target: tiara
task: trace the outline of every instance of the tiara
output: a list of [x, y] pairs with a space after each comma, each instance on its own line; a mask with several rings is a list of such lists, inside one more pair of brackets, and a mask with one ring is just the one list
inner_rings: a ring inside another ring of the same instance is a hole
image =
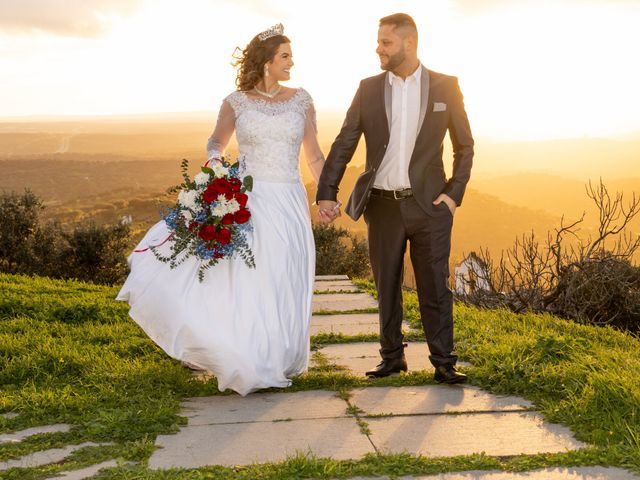
[[258, 36], [261, 42], [271, 37], [278, 35], [283, 35], [284, 29], [282, 23], [279, 23], [259, 34], [258, 35]]

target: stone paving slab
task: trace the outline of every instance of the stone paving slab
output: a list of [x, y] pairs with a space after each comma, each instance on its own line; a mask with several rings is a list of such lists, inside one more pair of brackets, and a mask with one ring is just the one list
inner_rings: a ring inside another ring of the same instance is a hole
[[[327, 345], [321, 348], [319, 352], [333, 360], [336, 364], [344, 367], [350, 370], [354, 375], [362, 375], [367, 371], [375, 367], [381, 360], [379, 353], [380, 345], [376, 342], [358, 342], [356, 343], [351, 343]], [[429, 353], [428, 347], [426, 342], [408, 342], [408, 346], [405, 350], [405, 355], [407, 360], [409, 371], [433, 370], [433, 367], [428, 357]], [[469, 366], [468, 363], [459, 361], [458, 366]]]
[[349, 280], [349, 277], [346, 275], [316, 275], [315, 278], [316, 281], [330, 281], [345, 280]]
[[54, 424], [52, 425], [38, 426], [11, 433], [0, 434], [0, 444], [7, 443], [19, 442], [30, 436], [38, 434], [45, 433], [68, 432], [72, 425], [64, 424]]
[[[474, 471], [423, 476], [408, 476], [398, 477], [398, 480], [521, 480], [635, 480], [640, 478], [629, 471], [617, 468], [599, 467], [573, 467], [571, 468], [550, 468], [525, 472], [478, 471]], [[366, 480], [388, 480], [388, 477], [367, 477]]]
[[533, 403], [518, 397], [493, 395], [479, 388], [471, 386], [460, 386], [429, 385], [425, 386], [364, 388], [352, 390], [349, 403], [358, 407], [364, 411], [363, 415], [380, 415], [384, 414], [403, 415], [428, 414], [441, 414], [454, 412], [507, 411], [521, 410], [533, 407]]
[[347, 336], [379, 334], [379, 329], [378, 325], [368, 324], [342, 324], [320, 323], [312, 323], [310, 327], [310, 335], [314, 335], [334, 333], [335, 334], [341, 334]]
[[104, 444], [99, 444], [92, 442], [87, 442], [77, 445], [71, 445], [61, 448], [50, 449], [32, 453], [17, 459], [0, 462], [0, 471], [7, 470], [11, 468], [31, 468], [53, 463], [59, 462], [63, 460], [72, 453], [82, 448], [93, 446], [111, 445], [110, 443]]
[[445, 457], [483, 453], [493, 456], [561, 452], [582, 448], [586, 445], [576, 440], [569, 429], [561, 425], [545, 423], [537, 412], [512, 412], [508, 413], [495, 413], [366, 418], [371, 433], [369, 438], [381, 453], [395, 453], [408, 452], [430, 457]]
[[179, 467], [188, 468], [195, 468], [208, 465], [221, 465], [230, 466], [270, 461], [275, 462], [282, 461], [298, 452], [312, 453], [319, 457], [330, 457], [337, 460], [359, 458], [367, 453], [374, 453], [374, 449], [366, 436], [362, 434], [354, 418], [337, 418], [333, 419], [298, 420], [277, 422], [267, 422], [202, 426], [189, 426], [181, 428], [179, 433], [172, 435], [159, 435], [156, 444], [164, 448], [155, 451], [149, 460], [149, 467], [154, 469]]
[[20, 414], [13, 412], [7, 412], [9, 413], [4, 413], [0, 414], [0, 416], [6, 419], [11, 419], [15, 418]]
[[[340, 333], [344, 335], [375, 334], [379, 334], [379, 318], [377, 313], [366, 313], [362, 314], [349, 314], [327, 315], [313, 315], [311, 322], [311, 335], [315, 335], [321, 333]], [[403, 330], [408, 331], [408, 326]]]
[[346, 411], [347, 403], [343, 400], [337, 397], [335, 392], [317, 390], [315, 391], [303, 391], [291, 393], [269, 393], [250, 395], [246, 397], [231, 396], [198, 397], [188, 399], [182, 402], [182, 409], [180, 415], [188, 418], [188, 426], [193, 426], [250, 422], [270, 422], [287, 419], [292, 420], [347, 417]]
[[337, 294], [322, 294], [313, 296], [313, 312], [317, 312], [322, 310], [345, 311], [358, 310], [363, 309], [378, 308], [378, 303], [372, 296], [366, 293], [339, 293]]
[[[115, 460], [110, 460], [81, 469], [60, 473], [56, 476], [48, 477], [47, 480], [82, 480], [93, 477], [96, 474], [102, 469], [118, 467], [118, 462]], [[125, 462], [121, 465], [128, 465], [134, 462]]]

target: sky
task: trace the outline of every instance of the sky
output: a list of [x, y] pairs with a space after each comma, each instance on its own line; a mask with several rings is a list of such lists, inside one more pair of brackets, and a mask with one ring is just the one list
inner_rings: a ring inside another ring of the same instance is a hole
[[381, 72], [375, 52], [378, 18], [401, 10], [415, 18], [420, 33], [419, 56], [425, 67], [459, 77], [474, 135], [498, 141], [594, 137], [620, 137], [640, 130], [640, 63], [637, 59], [640, 40], [640, 1], [632, 0], [366, 0], [324, 0], [310, 3], [292, 0], [0, 0], [0, 118], [48, 115], [109, 115], [217, 110], [222, 99], [234, 89], [235, 70], [230, 64], [235, 47], [244, 47], [252, 36], [281, 21], [292, 43], [295, 65], [288, 86], [306, 88], [313, 96], [318, 112], [345, 113], [360, 79]]

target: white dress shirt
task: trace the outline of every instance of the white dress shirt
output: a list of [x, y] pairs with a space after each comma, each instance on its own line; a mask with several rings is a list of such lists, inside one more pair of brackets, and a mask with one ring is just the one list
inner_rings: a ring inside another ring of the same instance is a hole
[[374, 187], [387, 190], [395, 190], [410, 188], [408, 169], [410, 160], [415, 144], [419, 119], [421, 92], [421, 77], [422, 65], [420, 64], [416, 70], [404, 80], [389, 71], [387, 77], [392, 89], [392, 116], [390, 126], [390, 137], [386, 151], [375, 178]]

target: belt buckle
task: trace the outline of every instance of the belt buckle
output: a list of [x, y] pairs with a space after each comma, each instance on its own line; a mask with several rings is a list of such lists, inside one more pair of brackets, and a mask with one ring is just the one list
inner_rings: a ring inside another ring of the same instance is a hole
[[397, 194], [398, 190], [393, 190], [393, 198], [396, 200], [402, 199], [402, 197], [398, 197]]

